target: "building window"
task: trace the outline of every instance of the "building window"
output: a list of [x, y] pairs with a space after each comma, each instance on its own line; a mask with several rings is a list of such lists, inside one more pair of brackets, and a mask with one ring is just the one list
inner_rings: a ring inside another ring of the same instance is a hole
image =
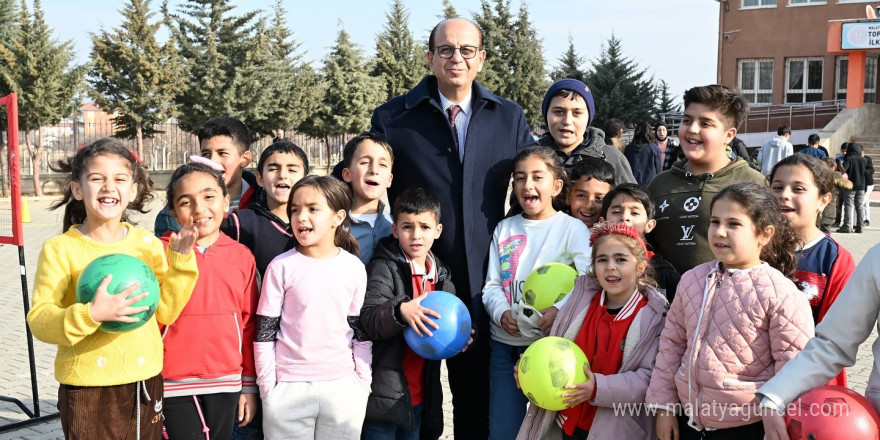
[[[876, 103], [877, 93], [877, 77], [878, 59], [876, 58], [866, 58], [864, 100], [865, 103]], [[838, 56], [836, 59], [836, 67], [835, 71], [836, 79], [835, 83], [836, 87], [835, 99], [845, 100], [847, 90], [848, 60], [848, 56]]]
[[798, 103], [818, 101], [822, 100], [823, 58], [791, 58], [786, 60], [786, 103]]
[[800, 5], [821, 4], [825, 4], [828, 2], [825, 0], [789, 0], [789, 5]]
[[767, 105], [772, 104], [773, 84], [773, 59], [747, 59], [738, 61], [738, 80], [739, 88], [747, 101], [753, 105]]
[[742, 8], [744, 9], [748, 8], [771, 7], [777, 7], [777, 0], [742, 0]]

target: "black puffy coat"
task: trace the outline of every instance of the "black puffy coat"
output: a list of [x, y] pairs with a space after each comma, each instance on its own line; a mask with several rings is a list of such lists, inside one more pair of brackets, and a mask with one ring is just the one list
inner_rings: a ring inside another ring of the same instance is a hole
[[[404, 347], [406, 343], [402, 334], [407, 325], [399, 321], [399, 309], [401, 304], [412, 299], [413, 294], [411, 269], [395, 237], [389, 236], [380, 240], [375, 249], [373, 257], [367, 267], [368, 281], [364, 303], [360, 316], [360, 327], [373, 342], [372, 389], [368, 401], [365, 421], [389, 423], [405, 428], [412, 427], [410, 394], [402, 367]], [[440, 361], [426, 360], [424, 369], [423, 406], [420, 439], [437, 440], [443, 431], [442, 392], [440, 376]], [[435, 256], [437, 267], [437, 279], [434, 290], [441, 290], [456, 294], [447, 267]]]

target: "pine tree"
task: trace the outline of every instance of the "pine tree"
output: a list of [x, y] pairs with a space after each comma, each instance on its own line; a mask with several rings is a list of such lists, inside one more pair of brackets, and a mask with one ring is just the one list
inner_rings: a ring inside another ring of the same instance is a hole
[[382, 78], [386, 85], [386, 100], [405, 93], [417, 84], [420, 79], [427, 73], [421, 48], [417, 45], [408, 25], [409, 14], [406, 10], [401, 0], [394, 0], [391, 11], [386, 13], [387, 22], [376, 40], [376, 56], [373, 69], [372, 76]]
[[[16, 9], [15, 0], [0, 0], [0, 45], [10, 46], [13, 41], [17, 40], [18, 36], [18, 13]], [[8, 92], [8, 86], [4, 88], [5, 84], [0, 77], [0, 96], [5, 96]]]
[[136, 150], [139, 157], [144, 157], [143, 138], [150, 137], [159, 131], [153, 127], [167, 120], [175, 112], [174, 97], [183, 90], [183, 73], [180, 59], [173, 41], [160, 46], [154, 37], [161, 25], [161, 21], [149, 22], [154, 14], [150, 12], [150, 0], [129, 0], [129, 4], [121, 10], [124, 23], [110, 32], [102, 30], [99, 34], [92, 34], [92, 65], [89, 75], [90, 95], [97, 105], [106, 111], [120, 114], [114, 120], [117, 126], [116, 137], [136, 139]]
[[[0, 46], [4, 45], [11, 46], [13, 42], [18, 39], [18, 15], [15, 0], [0, 0]], [[8, 156], [6, 135], [7, 127], [5, 107], [0, 107], [0, 196], [5, 197], [9, 194], [9, 184], [7, 160]], [[0, 97], [7, 95], [12, 91], [0, 73]], [[0, 61], [2, 61], [2, 53], [0, 53]]]
[[[0, 47], [0, 75], [12, 91], [18, 93], [19, 111], [19, 127], [25, 134], [25, 143], [34, 165], [33, 178], [36, 195], [42, 195], [40, 180], [40, 163], [42, 155], [42, 126], [59, 122], [62, 118], [71, 114], [76, 106], [75, 98], [83, 88], [86, 66], [73, 65], [73, 41], [59, 42], [52, 36], [52, 31], [45, 22], [43, 11], [39, 0], [34, 0], [34, 13], [30, 13], [24, 0], [22, 0], [18, 16], [19, 38], [7, 46], [5, 41]], [[28, 133], [33, 130], [39, 130], [37, 145], [31, 146]]]
[[350, 40], [350, 36], [344, 29], [340, 29], [335, 45], [324, 61], [321, 85], [329, 85], [324, 88], [325, 92], [318, 110], [301, 128], [305, 133], [315, 137], [324, 139], [330, 154], [329, 137], [362, 132], [369, 129], [372, 112], [385, 99], [386, 93], [382, 79], [367, 75], [368, 67], [359, 48]]
[[551, 79], [554, 81], [565, 78], [572, 78], [584, 82], [586, 74], [582, 69], [585, 58], [578, 54], [575, 48], [572, 36], [568, 35], [569, 47], [564, 54], [559, 57], [559, 64], [555, 70], [551, 73]]
[[670, 94], [668, 85], [664, 80], [660, 80], [657, 89], [656, 96], [657, 94], [654, 120], [656, 122], [661, 120], [661, 113], [677, 112], [681, 110], [681, 105], [676, 103], [675, 96]]
[[541, 123], [540, 104], [547, 86], [541, 42], [529, 19], [526, 2], [522, 2], [517, 16], [513, 17], [510, 12], [510, 0], [496, 0], [493, 6], [487, 0], [481, 0], [481, 12], [474, 15], [474, 19], [483, 31], [484, 39], [483, 46], [487, 53], [485, 63], [478, 79], [481, 84], [492, 92], [518, 103], [523, 107], [530, 125], [537, 125]]
[[647, 77], [647, 69], [639, 70], [638, 65], [630, 59], [624, 57], [620, 41], [613, 34], [604, 46], [598, 58], [592, 62], [592, 70], [587, 73], [586, 82], [591, 88], [595, 102], [596, 114], [592, 124], [598, 127], [604, 126], [606, 119], [617, 118], [628, 124], [637, 122], [641, 120], [651, 120], [654, 112], [654, 100], [655, 90], [653, 77]]
[[270, 23], [264, 18], [257, 22], [253, 39], [249, 40], [244, 64], [239, 66], [238, 73], [234, 86], [241, 96], [250, 98], [250, 102], [240, 109], [241, 118], [255, 134], [271, 135], [275, 129], [293, 129], [309, 116], [308, 110], [314, 101], [320, 99], [305, 77], [313, 72], [302, 59], [302, 55], [299, 51], [300, 43], [295, 40], [287, 25], [285, 17], [286, 13], [280, 0], [276, 0], [273, 16]]
[[280, 63], [283, 71], [290, 75], [277, 82], [286, 93], [279, 93], [282, 97], [276, 105], [281, 112], [276, 122], [278, 128], [287, 129], [295, 129], [312, 115], [318, 109], [317, 105], [324, 93], [323, 89], [318, 86], [320, 79], [318, 74], [304, 58], [300, 49], [301, 43], [295, 40], [292, 33], [289, 29], [285, 18], [286, 12], [282, 5], [282, 0], [276, 0], [275, 14], [272, 26], [269, 30], [270, 39], [269, 48], [272, 58]]
[[260, 54], [248, 53], [257, 49], [265, 42], [254, 41], [256, 11], [247, 12], [241, 15], [233, 15], [230, 0], [188, 0], [179, 6], [175, 15], [168, 10], [167, 0], [162, 4], [162, 11], [173, 38], [177, 41], [187, 74], [185, 91], [175, 99], [180, 108], [179, 125], [189, 131], [195, 131], [207, 119], [218, 116], [229, 116], [239, 118], [248, 125], [247, 117], [253, 103], [263, 100], [250, 93], [261, 90], [252, 74], [258, 69], [254, 65]]
[[505, 84], [503, 96], [521, 105], [530, 126], [536, 127], [542, 124], [541, 105], [544, 94], [548, 86], [546, 79], [547, 75], [542, 54], [542, 43], [529, 19], [526, 2], [522, 2], [518, 16], [513, 28], [508, 55], [506, 61], [509, 81]]
[[443, 3], [443, 11], [439, 18], [442, 19], [449, 19], [459, 17], [459, 15], [457, 11], [452, 4], [450, 0], [443, 0], [442, 5]]
[[[501, 91], [504, 87], [504, 82], [509, 79], [509, 74], [506, 70], [505, 56], [507, 52], [505, 40], [509, 35], [512, 27], [509, 11], [509, 0], [496, 0], [496, 8], [492, 7], [488, 0], [481, 0], [480, 12], [474, 14], [474, 20], [482, 30], [483, 36], [483, 49], [487, 52], [483, 68], [477, 79], [480, 84], [488, 90], [503, 96]], [[496, 9], [500, 9], [501, 13], [496, 13]]]

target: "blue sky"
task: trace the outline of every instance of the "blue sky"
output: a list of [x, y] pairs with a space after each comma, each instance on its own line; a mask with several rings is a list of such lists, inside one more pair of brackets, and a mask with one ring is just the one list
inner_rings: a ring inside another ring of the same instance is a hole
[[[613, 33], [622, 41], [624, 53], [653, 75], [668, 82], [674, 95], [679, 96], [688, 87], [716, 82], [717, 59], [718, 3], [710, 0], [534, 0], [527, 4], [531, 19], [543, 43], [545, 64], [549, 70], [567, 48], [570, 33], [578, 52], [590, 61], [598, 56], [601, 46]], [[316, 1], [284, 0], [288, 23], [305, 54], [305, 58], [320, 67], [320, 60], [334, 43], [340, 23], [368, 55], [374, 52], [376, 34], [381, 32], [391, 0], [320, 0]], [[118, 10], [128, 2], [120, 0], [44, 0], [42, 4], [48, 22], [60, 40], [73, 40], [78, 58], [85, 62], [91, 49], [89, 33], [117, 26], [122, 21]], [[403, 0], [410, 14], [410, 28], [417, 40], [425, 41], [442, 10], [442, 0]], [[257, 9], [271, 10], [275, 0], [233, 1], [239, 12]], [[462, 16], [469, 17], [481, 6], [479, 0], [452, 0], [452, 4]], [[510, 0], [514, 15], [519, 9], [521, 0]], [[152, 8], [157, 11], [162, 1], [153, 0]], [[181, 1], [169, 0], [172, 7]]]

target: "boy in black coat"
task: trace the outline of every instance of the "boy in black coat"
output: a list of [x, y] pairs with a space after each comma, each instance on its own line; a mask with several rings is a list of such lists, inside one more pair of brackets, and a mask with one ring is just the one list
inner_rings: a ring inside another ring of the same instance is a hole
[[867, 169], [867, 161], [862, 154], [862, 146], [858, 143], [850, 142], [847, 146], [843, 167], [853, 185], [852, 190], [847, 193], [844, 199], [844, 206], [843, 225], [835, 232], [842, 233], [847, 233], [852, 232], [861, 233], [864, 219], [864, 210], [863, 197], [865, 196], [866, 182], [865, 176]]
[[431, 291], [440, 290], [456, 294], [447, 267], [430, 251], [431, 247], [442, 231], [440, 220], [440, 204], [436, 196], [421, 188], [406, 189], [395, 200], [393, 208], [394, 222], [392, 226], [393, 235], [380, 240], [367, 267], [368, 283], [359, 323], [360, 328], [373, 342], [373, 379], [361, 439], [388, 438], [416, 438], [437, 440], [443, 432], [442, 391], [440, 377], [440, 361], [427, 360], [412, 351], [405, 342], [402, 332], [409, 326], [421, 333], [429, 332], [437, 327], [427, 316], [438, 317], [437, 313], [419, 304]]
[[[643, 235], [649, 234], [656, 224], [654, 217], [655, 212], [653, 203], [644, 188], [634, 184], [623, 183], [617, 186], [607, 193], [603, 201], [602, 210], [602, 218], [610, 222], [626, 224], [635, 228]], [[665, 293], [667, 300], [671, 303], [675, 295], [677, 287], [681, 277], [680, 273], [661, 255], [649, 251], [648, 255], [651, 267], [654, 271], [653, 278], [657, 283], [660, 291]]]

